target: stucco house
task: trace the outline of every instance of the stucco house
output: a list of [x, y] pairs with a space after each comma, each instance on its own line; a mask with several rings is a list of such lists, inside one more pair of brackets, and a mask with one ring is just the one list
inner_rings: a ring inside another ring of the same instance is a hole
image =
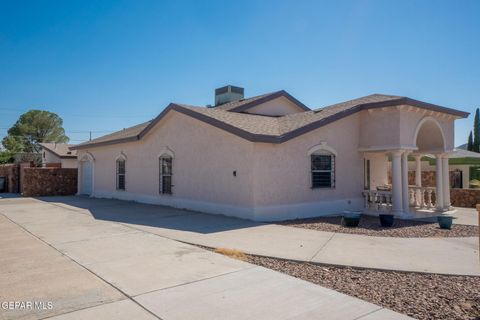
[[[206, 107], [172, 103], [153, 120], [71, 147], [78, 152], [79, 172], [79, 193], [97, 197], [116, 198], [164, 205], [263, 221], [280, 220], [340, 213], [345, 210], [360, 210], [373, 214], [384, 211], [393, 213], [400, 217], [410, 217], [420, 210], [445, 212], [450, 208], [448, 176], [448, 153], [454, 149], [454, 120], [468, 116], [468, 113], [400, 96], [376, 94], [312, 110], [286, 92], [280, 91], [244, 99], [242, 87], [226, 86], [215, 91], [215, 105]], [[408, 155], [434, 154], [437, 158], [436, 166], [437, 184], [435, 188], [421, 187], [421, 181], [414, 186], [408, 186]], [[388, 186], [389, 160], [392, 167], [392, 185]]]
[[77, 168], [77, 150], [70, 150], [71, 145], [64, 143], [40, 143], [41, 149], [41, 153], [42, 167], [49, 167], [72, 168]]

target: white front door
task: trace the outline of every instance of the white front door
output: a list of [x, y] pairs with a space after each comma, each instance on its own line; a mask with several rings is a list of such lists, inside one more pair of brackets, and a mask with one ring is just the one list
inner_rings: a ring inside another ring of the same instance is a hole
[[89, 161], [82, 161], [81, 164], [81, 173], [82, 171], [81, 178], [81, 187], [80, 194], [85, 195], [92, 195], [92, 186], [93, 182], [92, 175], [92, 163]]

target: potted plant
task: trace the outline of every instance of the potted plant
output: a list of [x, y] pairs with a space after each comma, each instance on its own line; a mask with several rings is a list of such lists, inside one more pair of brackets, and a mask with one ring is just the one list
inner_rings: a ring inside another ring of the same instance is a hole
[[441, 229], [451, 229], [454, 217], [450, 215], [440, 215], [442, 216], [437, 216], [437, 220]]
[[392, 227], [394, 223], [394, 215], [392, 214], [380, 214], [379, 217], [381, 226], [384, 227]]
[[342, 218], [342, 225], [346, 227], [357, 227], [359, 224], [360, 220], [361, 212], [344, 211]]

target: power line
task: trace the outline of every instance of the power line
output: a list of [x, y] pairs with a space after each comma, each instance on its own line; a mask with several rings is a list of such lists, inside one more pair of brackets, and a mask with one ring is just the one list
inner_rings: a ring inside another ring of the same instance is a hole
[[[129, 115], [123, 114], [124, 115], [114, 114], [97, 114], [90, 112], [87, 114], [77, 114], [61, 113], [57, 113], [59, 116], [64, 117], [66, 116], [71, 117], [86, 117], [90, 118], [94, 117], [99, 118], [149, 118], [152, 116], [150, 115], [145, 115], [133, 114]], [[11, 108], [0, 108], [0, 115], [1, 113], [12, 114], [16, 114], [19, 112], [27, 112], [30, 110], [34, 110], [32, 109], [23, 109], [23, 110]], [[43, 111], [47, 111], [49, 110], [45, 110]], [[48, 112], [52, 112], [54, 111], [50, 111]], [[37, 110], [39, 109], [34, 109]], [[13, 112], [16, 111], [18, 112]]]
[[[115, 132], [120, 130], [68, 130], [64, 132], [67, 133], [110, 133]], [[0, 127], [0, 130], [6, 130], [10, 129], [10, 127]]]

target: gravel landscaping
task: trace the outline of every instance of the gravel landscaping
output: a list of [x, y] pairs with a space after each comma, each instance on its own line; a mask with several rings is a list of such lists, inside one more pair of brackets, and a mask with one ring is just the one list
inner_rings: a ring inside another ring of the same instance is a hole
[[480, 319], [480, 277], [464, 276], [446, 276], [442, 275], [384, 271], [346, 267], [325, 266], [313, 264], [288, 261], [277, 259], [247, 255], [248, 262], [284, 273], [361, 299], [418, 319]]
[[362, 215], [359, 226], [355, 228], [341, 226], [341, 216], [290, 220], [276, 223], [282, 225], [323, 231], [354, 234], [359, 234], [372, 236], [412, 238], [413, 237], [465, 237], [478, 236], [478, 227], [467, 225], [453, 225], [451, 230], [440, 229], [437, 222], [427, 222], [408, 220], [404, 220], [396, 219], [393, 226], [389, 228], [381, 227], [379, 221], [378, 217]]

